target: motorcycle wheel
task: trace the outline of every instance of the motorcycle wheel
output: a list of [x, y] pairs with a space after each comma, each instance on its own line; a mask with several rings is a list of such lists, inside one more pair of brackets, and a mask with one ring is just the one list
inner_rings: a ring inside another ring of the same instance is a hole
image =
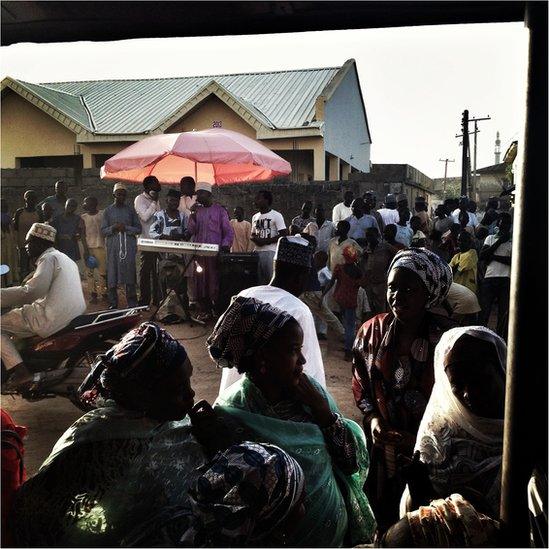
[[[67, 364], [67, 368], [86, 368], [89, 373], [98, 356], [106, 353], [112, 346], [113, 342], [103, 341], [92, 347], [82, 355]], [[85, 412], [91, 411], [97, 407], [82, 401], [79, 397], [76, 386], [76, 389], [68, 394], [67, 397], [76, 407]], [[85, 377], [83, 377], [78, 385], [84, 381]]]

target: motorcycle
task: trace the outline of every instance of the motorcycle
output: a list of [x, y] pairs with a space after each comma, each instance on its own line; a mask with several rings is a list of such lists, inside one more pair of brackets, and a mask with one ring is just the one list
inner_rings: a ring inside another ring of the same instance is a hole
[[[2, 388], [2, 395], [18, 394], [27, 401], [35, 401], [58, 396], [67, 398], [76, 406], [86, 412], [94, 408], [79, 398], [78, 389], [99, 356], [103, 354], [127, 332], [139, 324], [141, 320], [141, 311], [148, 307], [145, 306], [116, 310], [106, 310], [82, 315], [75, 318], [70, 324], [60, 331], [46, 338], [35, 337], [22, 340], [19, 351], [26, 366], [34, 375], [32, 385], [20, 391]], [[7, 379], [7, 370], [2, 362], [2, 380]]]

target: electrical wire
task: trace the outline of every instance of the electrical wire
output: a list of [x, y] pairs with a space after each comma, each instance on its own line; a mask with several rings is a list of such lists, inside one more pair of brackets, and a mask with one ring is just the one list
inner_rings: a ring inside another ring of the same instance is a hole
[[200, 338], [205, 336], [209, 331], [208, 327], [203, 333], [191, 337], [181, 338], [174, 338], [178, 341], [188, 341]]

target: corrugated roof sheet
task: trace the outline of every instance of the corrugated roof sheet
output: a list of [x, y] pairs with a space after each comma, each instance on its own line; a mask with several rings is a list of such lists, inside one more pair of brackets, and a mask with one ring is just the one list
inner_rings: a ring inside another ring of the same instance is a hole
[[[21, 83], [93, 132], [101, 134], [138, 134], [153, 130], [213, 80], [225, 88], [264, 123], [274, 128], [298, 128], [319, 125], [313, 120], [316, 99], [341, 67], [272, 72], [141, 80], [109, 80], [36, 84]], [[85, 102], [91, 116], [90, 120], [81, 99]]]
[[60, 90], [51, 89], [49, 86], [33, 84], [21, 81], [17, 81], [32, 93], [42, 98], [44, 101], [74, 120], [78, 123], [91, 131], [94, 130], [87, 112], [83, 104], [83, 100], [78, 95], [74, 95]]

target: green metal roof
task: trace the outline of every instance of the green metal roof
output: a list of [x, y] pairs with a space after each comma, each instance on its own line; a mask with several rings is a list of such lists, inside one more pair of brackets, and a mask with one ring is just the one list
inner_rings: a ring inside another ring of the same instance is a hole
[[85, 106], [84, 98], [80, 96], [71, 94], [60, 90], [53, 89], [46, 85], [41, 85], [33, 84], [21, 81], [16, 81], [22, 86], [35, 95], [41, 98], [41, 99], [89, 130], [93, 132], [93, 127], [91, 123], [90, 118]]
[[314, 120], [316, 99], [341, 68], [339, 67], [272, 72], [174, 78], [133, 80], [110, 80], [32, 84], [20, 81], [15, 81], [95, 134], [141, 134], [154, 130], [181, 108], [207, 85], [215, 82], [226, 90], [267, 127], [274, 129], [291, 129], [307, 127], [318, 127], [320, 123]]

